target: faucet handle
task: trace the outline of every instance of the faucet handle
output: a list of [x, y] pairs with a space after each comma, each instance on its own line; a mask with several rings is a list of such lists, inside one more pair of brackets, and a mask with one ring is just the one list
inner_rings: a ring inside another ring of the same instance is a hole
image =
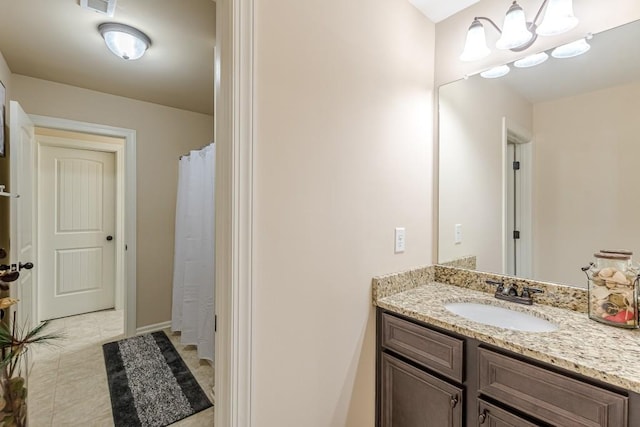
[[533, 293], [543, 293], [544, 291], [540, 289], [527, 287], [523, 287], [523, 289], [521, 295], [522, 298], [531, 298]]
[[486, 280], [485, 283], [496, 286], [497, 288], [496, 292], [502, 292], [504, 288], [504, 279], [500, 280], [502, 281], [490, 280]]

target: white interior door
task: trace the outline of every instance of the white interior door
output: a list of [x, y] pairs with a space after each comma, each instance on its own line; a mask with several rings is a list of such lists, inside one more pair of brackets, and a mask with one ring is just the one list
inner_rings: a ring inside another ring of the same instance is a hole
[[39, 311], [41, 319], [51, 319], [115, 307], [115, 262], [116, 246], [114, 241], [115, 231], [115, 186], [116, 182], [115, 157], [114, 152], [106, 152], [41, 145], [39, 149], [38, 189], [39, 199], [39, 213], [38, 218], [42, 280], [39, 286]]
[[[35, 261], [35, 246], [34, 231], [35, 227], [34, 200], [34, 149], [35, 145], [34, 126], [31, 120], [16, 101], [10, 101], [10, 152], [11, 178], [9, 191], [20, 196], [17, 198], [11, 197], [10, 208], [10, 253], [11, 262], [19, 269], [21, 264]], [[16, 307], [20, 327], [31, 328], [35, 322], [35, 307], [34, 292], [35, 276], [38, 270], [37, 265], [32, 270], [21, 269], [19, 279], [11, 284], [11, 295], [20, 300]]]

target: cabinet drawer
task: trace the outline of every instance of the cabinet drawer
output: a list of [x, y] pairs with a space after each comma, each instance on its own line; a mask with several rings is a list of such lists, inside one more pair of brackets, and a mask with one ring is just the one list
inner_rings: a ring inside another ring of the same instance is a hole
[[383, 354], [381, 364], [382, 385], [381, 390], [381, 427], [462, 427], [464, 401], [462, 389], [454, 386], [396, 358], [387, 354]]
[[479, 359], [479, 393], [497, 400], [547, 423], [557, 426], [599, 426], [616, 427], [627, 426], [628, 398], [586, 383], [520, 361], [480, 347], [478, 351]]
[[534, 424], [519, 417], [493, 405], [485, 401], [479, 400], [478, 409], [478, 427], [538, 427], [538, 425]]
[[382, 314], [382, 346], [418, 363], [460, 383], [463, 381], [463, 341], [398, 318], [387, 314]]

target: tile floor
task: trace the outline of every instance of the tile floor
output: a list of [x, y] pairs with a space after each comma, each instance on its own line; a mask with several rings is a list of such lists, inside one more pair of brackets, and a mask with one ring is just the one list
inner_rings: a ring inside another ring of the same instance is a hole
[[[50, 332], [61, 331], [65, 337], [55, 346], [37, 346], [30, 349], [30, 363], [32, 367], [28, 378], [29, 386], [29, 427], [63, 426], [68, 427], [106, 427], [113, 426], [109, 393], [102, 349], [102, 344], [123, 338], [123, 318], [122, 311], [109, 310], [54, 320], [46, 327]], [[212, 401], [213, 369], [208, 362], [199, 360], [194, 346], [184, 346], [179, 343], [179, 335], [166, 330], [167, 334], [185, 362], [204, 390]], [[213, 426], [213, 407], [173, 424], [180, 427], [198, 427]]]

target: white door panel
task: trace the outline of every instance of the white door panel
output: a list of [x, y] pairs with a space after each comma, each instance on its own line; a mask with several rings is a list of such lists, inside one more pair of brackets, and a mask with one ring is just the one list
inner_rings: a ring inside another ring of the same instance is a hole
[[[33, 198], [34, 194], [34, 149], [35, 145], [34, 130], [34, 125], [18, 103], [10, 100], [11, 119], [10, 124], [10, 140], [11, 184], [8, 190], [12, 193], [18, 194], [20, 198], [11, 198], [10, 228], [11, 250], [11, 264], [33, 262], [35, 258], [35, 246], [34, 237], [35, 219]], [[34, 303], [34, 291], [35, 277], [38, 270], [37, 266], [32, 270], [21, 269], [19, 279], [11, 284], [11, 294], [20, 300], [16, 308], [18, 315], [19, 327], [33, 327]]]
[[40, 230], [42, 275], [50, 280], [41, 280], [40, 295], [40, 312], [43, 319], [67, 316], [115, 307], [115, 243], [107, 237], [115, 235], [115, 153], [41, 145], [39, 155]]

